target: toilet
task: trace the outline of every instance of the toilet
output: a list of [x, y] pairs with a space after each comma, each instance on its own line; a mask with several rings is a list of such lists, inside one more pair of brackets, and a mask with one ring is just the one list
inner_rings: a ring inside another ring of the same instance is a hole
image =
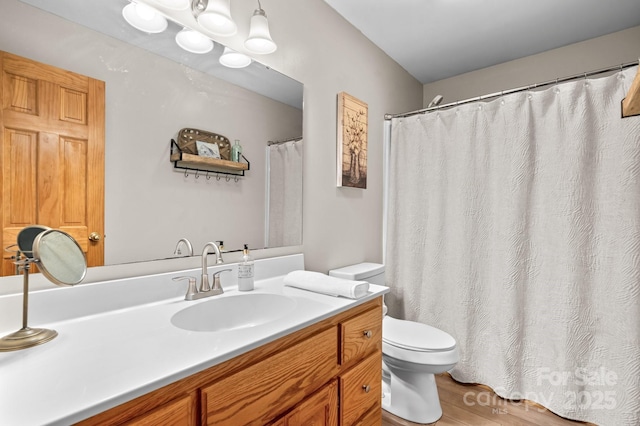
[[[382, 355], [383, 359], [382, 408], [396, 416], [415, 423], [433, 423], [443, 416], [434, 375], [450, 370], [460, 360], [455, 339], [447, 333], [434, 327], [416, 322], [396, 319], [386, 315], [387, 305], [383, 305]], [[329, 271], [330, 276], [352, 280], [367, 281], [372, 284], [385, 285], [384, 274], [384, 265], [375, 263], [361, 263]]]

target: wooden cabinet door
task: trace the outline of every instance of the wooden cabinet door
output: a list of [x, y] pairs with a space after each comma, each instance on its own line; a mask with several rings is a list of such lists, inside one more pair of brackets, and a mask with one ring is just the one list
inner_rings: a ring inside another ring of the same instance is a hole
[[341, 425], [345, 426], [364, 425], [371, 425], [380, 424], [381, 418], [381, 403], [382, 357], [381, 352], [376, 352], [340, 376], [340, 399]]
[[[27, 225], [38, 224], [66, 231], [76, 239], [86, 254], [89, 267], [104, 264], [104, 167], [105, 87], [104, 82], [0, 51], [0, 67], [2, 71], [0, 89], [1, 106], [0, 111], [0, 240], [3, 257], [1, 275], [12, 275], [15, 269], [5, 248], [15, 243], [18, 232]], [[89, 235], [94, 232], [101, 237], [99, 241], [89, 241]]]
[[337, 381], [335, 380], [311, 396], [301, 403], [276, 424], [282, 426], [338, 426], [338, 398]]

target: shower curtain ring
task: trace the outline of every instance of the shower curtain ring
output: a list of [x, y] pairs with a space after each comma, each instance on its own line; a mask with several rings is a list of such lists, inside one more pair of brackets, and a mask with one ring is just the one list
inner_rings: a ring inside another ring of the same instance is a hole
[[216, 176], [216, 180], [219, 181], [220, 181], [221, 177], [218, 173]]
[[207, 171], [206, 175], [206, 179], [209, 180], [210, 180], [211, 176], [209, 176], [209, 171]]
[[199, 177], [199, 172], [200, 171], [196, 170], [195, 178], [198, 179]]
[[237, 178], [236, 176], [234, 179], [234, 182], [238, 182], [239, 180], [238, 176]]
[[226, 182], [229, 182], [231, 178], [230, 176], [226, 176], [225, 180], [226, 178]]
[[185, 177], [188, 177], [189, 176], [188, 171], [189, 170], [185, 169], [184, 174]]

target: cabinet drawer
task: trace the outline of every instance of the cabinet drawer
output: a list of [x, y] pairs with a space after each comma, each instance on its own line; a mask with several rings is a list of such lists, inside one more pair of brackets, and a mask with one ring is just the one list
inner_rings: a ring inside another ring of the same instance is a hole
[[329, 381], [337, 374], [337, 329], [332, 327], [322, 332], [202, 389], [202, 401], [204, 424], [227, 425], [233, 426], [242, 425], [263, 425], [268, 423]]
[[[346, 426], [350, 426], [358, 424], [362, 424], [361, 420], [366, 416], [367, 421], [373, 424], [379, 424], [381, 413], [381, 402], [382, 356], [380, 352], [376, 352], [360, 363], [345, 373], [340, 376], [340, 395], [341, 425]], [[371, 411], [376, 411], [378, 414], [372, 414]]]
[[344, 365], [353, 360], [357, 360], [362, 358], [376, 348], [381, 349], [382, 321], [382, 316], [381, 309], [377, 307], [341, 323], [341, 364]]

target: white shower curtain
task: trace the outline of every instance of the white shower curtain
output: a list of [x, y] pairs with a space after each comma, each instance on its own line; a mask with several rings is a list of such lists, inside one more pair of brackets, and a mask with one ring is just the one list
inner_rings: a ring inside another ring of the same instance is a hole
[[279, 144], [275, 144], [268, 147], [269, 162], [268, 179], [268, 217], [266, 247], [273, 247], [302, 245], [302, 180], [303, 140], [298, 140]]
[[[487, 103], [468, 104], [451, 109], [392, 120], [389, 183], [387, 252], [387, 281], [392, 293], [386, 298], [391, 315], [434, 325], [456, 337], [462, 358], [451, 374], [460, 381], [487, 384], [503, 397], [534, 400], [562, 416], [611, 426], [640, 425], [640, 117], [621, 118], [621, 103], [637, 70], [637, 66], [604, 78], [576, 80], [541, 91], [515, 93]], [[465, 403], [480, 405], [483, 399], [469, 395]]]

